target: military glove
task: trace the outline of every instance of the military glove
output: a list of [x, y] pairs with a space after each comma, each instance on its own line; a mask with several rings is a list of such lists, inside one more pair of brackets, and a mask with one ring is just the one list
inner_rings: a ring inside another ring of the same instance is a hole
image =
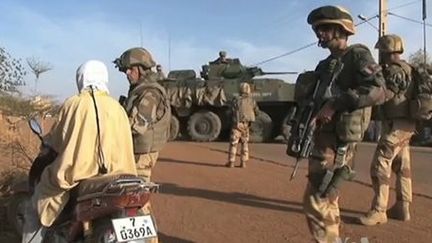
[[333, 106], [333, 102], [326, 102], [319, 112], [318, 113], [316, 117], [316, 120], [323, 124], [329, 123], [331, 120], [335, 112], [335, 110]]

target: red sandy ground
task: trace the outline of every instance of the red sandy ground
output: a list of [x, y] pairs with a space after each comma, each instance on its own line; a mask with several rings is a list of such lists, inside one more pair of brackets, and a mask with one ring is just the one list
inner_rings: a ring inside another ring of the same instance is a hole
[[[208, 243], [217, 242], [266, 242], [312, 242], [302, 211], [302, 195], [306, 183], [305, 170], [300, 170], [295, 180], [290, 182], [289, 175], [292, 169], [288, 163], [271, 157], [284, 152], [269, 145], [267, 160], [251, 159], [246, 169], [236, 168], [229, 169], [222, 166], [227, 160], [227, 154], [217, 149], [212, 149], [212, 144], [205, 145], [187, 142], [172, 142], [164, 149], [153, 173], [153, 180], [161, 185], [160, 193], [153, 195], [152, 203], [159, 229], [160, 241], [165, 243], [198, 242]], [[412, 211], [412, 221], [405, 223], [391, 219], [388, 224], [372, 227], [358, 225], [356, 218], [368, 209], [372, 195], [372, 190], [368, 185], [352, 182], [346, 182], [342, 189], [340, 204], [342, 210], [343, 222], [341, 232], [343, 239], [350, 238], [347, 242], [360, 242], [361, 237], [367, 237], [370, 242], [432, 242], [432, 199], [422, 196], [415, 196]], [[2, 139], [0, 150], [0, 170], [15, 168], [14, 164], [26, 165], [25, 157], [14, 158], [9, 146], [5, 146], [6, 139]], [[20, 127], [21, 141], [33, 156], [39, 145], [37, 139], [31, 135], [24, 122]], [[12, 234], [4, 217], [4, 206], [0, 212], [0, 242], [18, 242], [18, 238]], [[0, 199], [0, 206], [4, 205], [7, 198]], [[5, 128], [4, 121], [1, 128], [2, 135]], [[395, 201], [393, 196], [390, 201]], [[373, 148], [369, 148], [371, 154]]]

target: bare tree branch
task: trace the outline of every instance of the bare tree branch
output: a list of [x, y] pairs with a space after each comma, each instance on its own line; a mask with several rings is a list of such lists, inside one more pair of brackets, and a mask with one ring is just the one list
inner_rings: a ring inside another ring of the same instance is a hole
[[41, 74], [50, 70], [52, 70], [52, 66], [48, 63], [46, 62], [42, 62], [39, 58], [33, 57], [31, 57], [26, 59], [27, 63], [36, 77], [38, 79], [40, 75]]
[[35, 92], [37, 92], [37, 89], [39, 78], [41, 74], [50, 70], [52, 70], [52, 65], [46, 62], [42, 62], [39, 58], [34, 57], [30, 57], [26, 59], [28, 65], [35, 76], [36, 77], [35, 82]]

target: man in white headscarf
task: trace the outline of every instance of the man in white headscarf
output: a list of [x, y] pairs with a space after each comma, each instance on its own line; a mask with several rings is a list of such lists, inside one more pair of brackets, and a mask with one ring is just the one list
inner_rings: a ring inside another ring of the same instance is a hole
[[101, 61], [91, 60], [81, 65], [77, 71], [76, 80], [79, 93], [67, 99], [59, 113], [58, 118], [51, 131], [44, 140], [51, 150], [57, 153], [56, 159], [44, 169], [39, 182], [35, 188], [31, 201], [27, 206], [24, 225], [22, 242], [42, 242], [46, 227], [50, 227], [63, 209], [69, 198], [69, 191], [79, 184], [82, 180], [103, 174], [127, 174], [136, 175], [136, 171], [130, 127], [127, 115], [124, 110], [116, 100], [108, 95], [108, 74], [106, 66]]

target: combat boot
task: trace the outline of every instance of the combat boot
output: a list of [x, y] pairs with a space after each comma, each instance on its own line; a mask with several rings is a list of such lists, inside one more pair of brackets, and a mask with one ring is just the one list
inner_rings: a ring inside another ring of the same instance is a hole
[[242, 168], [246, 168], [246, 162], [241, 162], [240, 167]]
[[360, 217], [360, 222], [364, 225], [371, 226], [379, 224], [383, 224], [387, 223], [387, 217], [386, 212], [380, 212], [375, 210], [371, 210], [367, 215]]
[[400, 220], [405, 221], [409, 221], [410, 219], [410, 213], [409, 209], [410, 203], [405, 201], [397, 201], [387, 212], [388, 216], [391, 218]]
[[234, 163], [232, 162], [228, 162], [224, 165], [229, 168], [234, 168]]

